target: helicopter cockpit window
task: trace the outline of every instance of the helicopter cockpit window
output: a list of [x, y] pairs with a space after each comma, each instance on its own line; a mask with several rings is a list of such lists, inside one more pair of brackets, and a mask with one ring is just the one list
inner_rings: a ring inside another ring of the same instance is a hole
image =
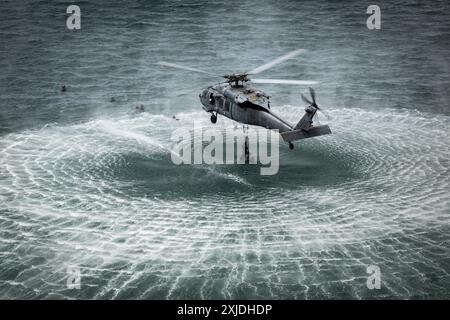
[[215, 102], [214, 95], [213, 93], [210, 93], [209, 98], [209, 103], [212, 105], [214, 105]]

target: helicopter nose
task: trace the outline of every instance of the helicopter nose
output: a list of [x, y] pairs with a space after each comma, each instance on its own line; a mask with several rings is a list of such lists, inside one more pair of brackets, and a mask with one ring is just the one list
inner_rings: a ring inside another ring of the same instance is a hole
[[206, 101], [207, 92], [208, 92], [207, 90], [203, 90], [203, 91], [199, 93], [199, 98], [202, 103], [205, 101]]
[[202, 93], [199, 93], [199, 99], [202, 105], [204, 105], [205, 97], [205, 96], [204, 92], [200, 92]]

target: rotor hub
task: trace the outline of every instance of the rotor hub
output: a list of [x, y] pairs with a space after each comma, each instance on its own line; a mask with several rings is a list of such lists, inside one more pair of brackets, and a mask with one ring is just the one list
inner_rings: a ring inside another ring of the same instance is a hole
[[249, 81], [248, 74], [228, 74], [230, 75], [225, 75], [223, 76], [227, 81], [230, 85], [235, 86], [239, 86], [240, 81], [243, 85], [243, 83]]

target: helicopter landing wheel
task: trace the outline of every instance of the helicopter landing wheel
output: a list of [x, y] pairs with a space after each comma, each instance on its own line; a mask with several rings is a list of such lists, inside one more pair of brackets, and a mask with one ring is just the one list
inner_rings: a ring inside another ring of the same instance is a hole
[[294, 144], [291, 142], [289, 142], [289, 149], [292, 150], [294, 149]]
[[212, 114], [210, 119], [213, 124], [215, 124], [217, 121], [217, 116], [213, 114]]

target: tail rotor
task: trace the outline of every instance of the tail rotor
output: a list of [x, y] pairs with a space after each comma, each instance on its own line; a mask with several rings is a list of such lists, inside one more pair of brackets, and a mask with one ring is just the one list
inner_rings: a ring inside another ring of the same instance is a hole
[[314, 89], [310, 87], [309, 86], [310, 97], [311, 95], [311, 100], [306, 97], [305, 95], [301, 94], [301, 97], [303, 101], [320, 112], [328, 119], [330, 118], [327, 112], [324, 112], [323, 108], [318, 105], [316, 101], [316, 94]]

